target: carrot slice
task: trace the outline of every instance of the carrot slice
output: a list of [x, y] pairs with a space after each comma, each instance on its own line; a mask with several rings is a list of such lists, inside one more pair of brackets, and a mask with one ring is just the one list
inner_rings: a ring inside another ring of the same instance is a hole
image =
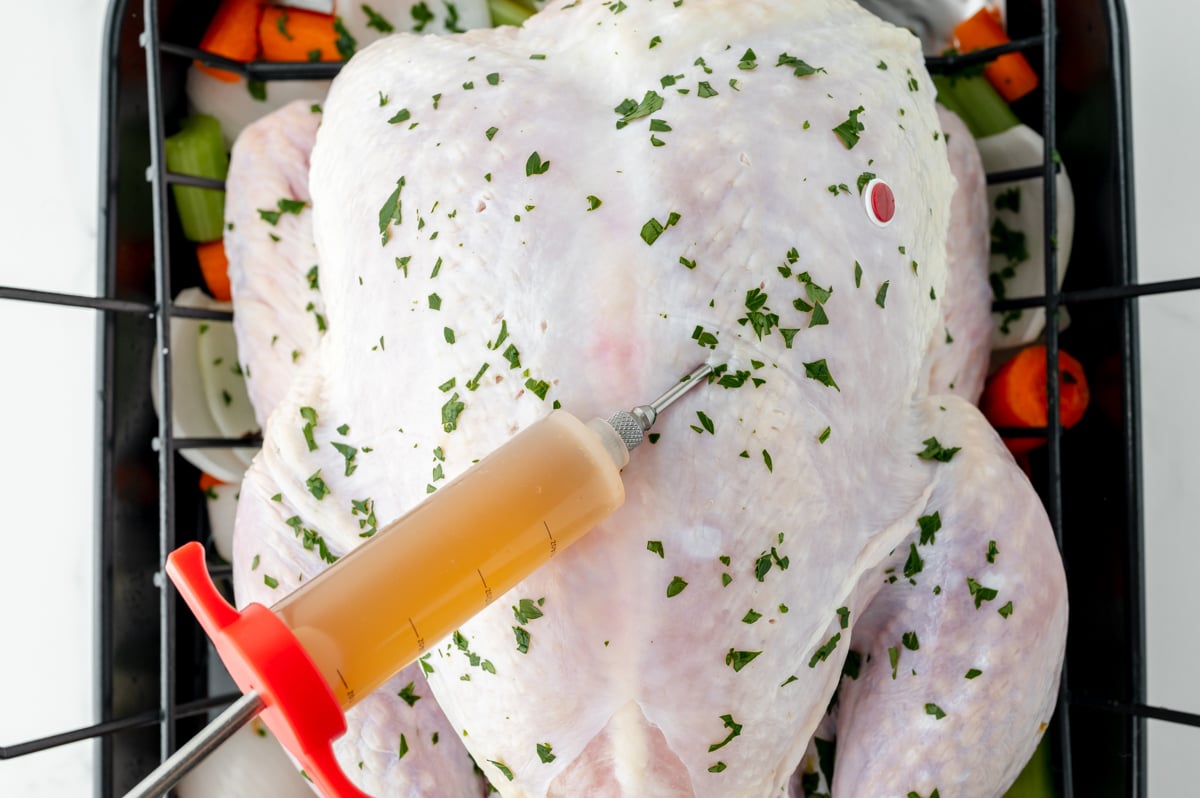
[[334, 16], [298, 9], [275, 7], [269, 7], [264, 12], [258, 24], [258, 36], [262, 46], [262, 58], [267, 61], [334, 61], [343, 60], [337, 45], [339, 38]]
[[202, 276], [207, 287], [214, 299], [225, 302], [231, 301], [231, 289], [228, 273], [228, 260], [223, 245], [223, 239], [212, 241], [197, 245], [197, 256]]
[[[1022, 53], [1016, 52], [1000, 56], [985, 66], [984, 74], [1004, 99], [1010, 103], [1030, 93], [1037, 87], [1038, 81], [1037, 75]], [[971, 17], [959, 24], [954, 30], [956, 46], [960, 52], [965, 53], [1005, 44], [1011, 41], [1000, 24], [998, 14], [985, 7]]]
[[[254, 61], [258, 53], [257, 28], [263, 5], [263, 0], [223, 0], [199, 44], [201, 50], [242, 62]], [[241, 77], [236, 73], [211, 67], [196, 61], [195, 65], [204, 72], [224, 82], [237, 82]]]
[[[995, 427], [1045, 427], [1048, 419], [1046, 377], [1046, 350], [1044, 345], [1036, 345], [1024, 349], [1001, 367], [988, 381], [979, 407]], [[1058, 354], [1059, 376], [1059, 420], [1064, 429], [1072, 427], [1082, 418], [1089, 402], [1090, 393], [1082, 365], [1073, 357], [1060, 350]], [[1014, 454], [1027, 452], [1045, 443], [1045, 437], [1005, 438], [1005, 443]]]
[[212, 489], [218, 486], [227, 485], [227, 483], [203, 471], [199, 480], [199, 488], [201, 492], [206, 494]]

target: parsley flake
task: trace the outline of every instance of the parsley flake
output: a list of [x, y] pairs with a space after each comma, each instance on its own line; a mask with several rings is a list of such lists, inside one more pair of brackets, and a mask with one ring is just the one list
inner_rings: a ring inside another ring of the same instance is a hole
[[794, 76], [798, 77], [804, 77], [812, 75], [819, 72], [826, 73], [825, 69], [821, 67], [813, 67], [801, 59], [788, 55], [786, 52], [779, 55], [776, 66], [785, 66], [793, 69]]
[[[848, 119], [835, 127], [833, 131], [842, 141], [846, 149], [851, 149], [859, 142], [859, 134], [865, 129], [863, 124], [857, 120], [859, 115], [865, 111], [862, 105], [848, 112]], [[860, 188], [860, 195], [863, 189]], [[861, 184], [865, 187], [865, 183]]]
[[527, 160], [525, 167], [526, 175], [529, 176], [544, 174], [550, 167], [550, 161], [542, 161], [537, 151], [533, 151]]
[[819, 382], [828, 387], [832, 387], [840, 392], [840, 388], [836, 383], [829, 370], [827, 363], [825, 359], [821, 359], [816, 361], [803, 363], [805, 370], [806, 376]]
[[918, 458], [925, 460], [934, 460], [940, 462], [950, 462], [954, 455], [961, 450], [961, 447], [944, 448], [938, 441], [936, 437], [931, 437], [922, 441], [926, 448], [922, 451], [917, 453]]
[[536, 747], [537, 753], [540, 759], [544, 763], [550, 763], [556, 759], [556, 755], [552, 753], [552, 745], [548, 742], [546, 743], [538, 743]]
[[980, 609], [982, 602], [994, 600], [998, 594], [998, 590], [985, 587], [972, 578], [967, 577], [967, 582], [970, 595], [974, 598], [974, 604], [976, 609]]
[[759, 651], [736, 651], [730, 647], [725, 659], [726, 664], [731, 667], [736, 672], [738, 672], [763, 652]]
[[682, 592], [687, 587], [688, 583], [679, 576], [674, 576], [666, 590], [666, 596], [669, 598], [676, 596]]
[[658, 555], [660, 558], [665, 559], [665, 554], [662, 542], [657, 540], [651, 540], [647, 542], [647, 550]]

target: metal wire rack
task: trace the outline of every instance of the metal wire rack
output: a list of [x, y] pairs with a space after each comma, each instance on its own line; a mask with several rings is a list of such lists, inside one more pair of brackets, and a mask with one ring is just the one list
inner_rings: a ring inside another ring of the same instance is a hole
[[[1047, 325], [1045, 340], [1050, 366], [1064, 343], [1092, 375], [1094, 407], [1066, 439], [1057, 423], [1043, 430], [1049, 444], [1033, 456], [1032, 473], [1065, 558], [1070, 595], [1090, 598], [1074, 604], [1059, 705], [1051, 730], [1058, 795], [1146, 795], [1145, 721], [1149, 718], [1200, 727], [1200, 715], [1146, 704], [1137, 326], [1138, 297], [1200, 288], [1200, 277], [1140, 285], [1135, 268], [1129, 95], [1124, 10], [1119, 0], [1008, 0], [1011, 45], [968, 55], [928, 59], [930, 72], [951, 74], [1009, 51], [1021, 50], [1047, 79], [1013, 110], [1045, 137], [1044, 161], [1033, 169], [989, 175], [990, 184], [1041, 176], [1045, 192], [1045, 295], [997, 301], [996, 311], [1041, 307], [1049, 320], [1070, 305], [1072, 326]], [[172, 294], [199, 281], [170, 208], [169, 187], [175, 184], [221, 187], [220, 183], [167, 172], [161, 152], [166, 131], [186, 110], [182, 87], [187, 66], [195, 59], [263, 81], [331, 78], [340, 64], [239, 64], [194, 49], [217, 1], [112, 0], [107, 20], [104, 58], [98, 297], [0, 287], [0, 298], [91, 309], [103, 313], [99, 363], [104, 402], [99, 441], [99, 645], [97, 669], [100, 724], [0, 747], [0, 760], [90, 738], [100, 743], [95, 792], [102, 796], [121, 795], [203, 725], [209, 712], [233, 702], [234, 694], [209, 695], [207, 639], [179, 610], [182, 605], [161, 573], [166, 554], [188, 539], [207, 540], [207, 526], [192, 467], [176, 456], [183, 449], [258, 445], [258, 441], [174, 437], [169, 412], [158, 419], [150, 403], [149, 364], [157, 357], [163, 407], [171, 403], [169, 328], [172, 317], [228, 319], [231, 315], [175, 306]], [[1072, 168], [1079, 233], [1064, 288], [1057, 289], [1054, 262], [1056, 152]], [[1047, 368], [1049, 418], [1058, 418], [1058, 369]], [[157, 485], [154, 492], [130, 488], [138, 483]], [[214, 564], [213, 574], [228, 576], [230, 570]]]

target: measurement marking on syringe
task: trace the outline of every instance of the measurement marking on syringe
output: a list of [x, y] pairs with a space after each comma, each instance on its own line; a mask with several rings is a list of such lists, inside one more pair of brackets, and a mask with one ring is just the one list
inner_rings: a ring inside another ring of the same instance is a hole
[[416, 638], [419, 650], [422, 653], [425, 649], [425, 641], [418, 631], [412, 618], [410, 616], [408, 620]]
[[548, 536], [550, 541], [550, 553], [552, 557], [557, 552], [557, 542], [552, 534], [548, 524], [548, 522], [543, 521]]
[[335, 671], [339, 677], [339, 679], [346, 691], [348, 701], [352, 701], [355, 696], [355, 691], [350, 688], [344, 676], [339, 669], [335, 669]]
[[491, 588], [488, 585], [480, 569], [476, 569], [483, 585], [485, 593], [485, 599], [488, 604], [492, 601], [493, 595]]

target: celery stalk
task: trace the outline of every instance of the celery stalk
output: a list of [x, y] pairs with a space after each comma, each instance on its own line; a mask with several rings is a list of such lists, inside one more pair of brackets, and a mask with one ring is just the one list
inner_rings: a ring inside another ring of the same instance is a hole
[[493, 26], [508, 25], [520, 26], [527, 19], [535, 13], [536, 9], [529, 4], [520, 0], [488, 0], [488, 6]]
[[1021, 124], [1005, 101], [983, 75], [954, 77], [938, 75], [933, 77], [938, 93], [938, 98], [944, 106], [958, 114], [976, 139], [1000, 133]]
[[[218, 120], [210, 116], [200, 115], [183, 119], [180, 132], [163, 140], [167, 170], [177, 173], [222, 180], [226, 177], [229, 162]], [[220, 190], [174, 185], [172, 189], [176, 207], [181, 221], [185, 237], [194, 242], [201, 243], [220, 239], [223, 233], [225, 192]]]

